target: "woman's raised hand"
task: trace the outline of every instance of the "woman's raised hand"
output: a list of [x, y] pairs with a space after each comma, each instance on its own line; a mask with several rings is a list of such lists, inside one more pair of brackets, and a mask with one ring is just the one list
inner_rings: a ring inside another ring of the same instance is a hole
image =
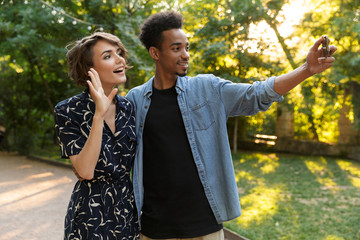
[[96, 109], [96, 113], [101, 114], [102, 117], [109, 108], [112, 102], [114, 97], [119, 89], [113, 88], [108, 96], [105, 93], [101, 83], [100, 78], [98, 74], [95, 69], [91, 68], [88, 72], [91, 79], [91, 82], [89, 79], [87, 82], [89, 86], [90, 92], [91, 95], [95, 103]]

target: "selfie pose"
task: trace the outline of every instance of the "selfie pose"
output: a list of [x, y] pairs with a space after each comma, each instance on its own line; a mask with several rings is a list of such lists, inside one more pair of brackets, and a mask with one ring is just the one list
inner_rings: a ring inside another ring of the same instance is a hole
[[60, 102], [55, 106], [55, 128], [61, 151], [61, 157], [70, 158], [75, 172], [82, 181], [77, 181], [72, 193], [65, 219], [65, 232], [64, 239], [139, 239], [138, 223], [130, 177], [130, 172], [134, 158], [136, 144], [134, 111], [130, 102], [117, 94], [116, 85], [126, 82], [126, 55], [127, 51], [119, 39], [112, 34], [97, 32], [74, 43], [73, 47], [67, 52], [67, 58], [69, 69], [69, 75], [78, 85], [87, 87], [82, 93]]
[[330, 67], [335, 59], [331, 56], [336, 50], [336, 46], [330, 46], [329, 57], [324, 56], [320, 45], [324, 38], [319, 38], [310, 49], [305, 63], [297, 69], [284, 75], [271, 77], [264, 81], [258, 81], [251, 84], [236, 84], [212, 75], [198, 75], [194, 77], [186, 76], [190, 57], [189, 51], [190, 45], [182, 28], [183, 19], [181, 14], [171, 11], [154, 14], [147, 19], [142, 26], [139, 38], [147, 49], [155, 64], [155, 75], [147, 82], [131, 90], [127, 97], [136, 107], [136, 128], [138, 145], [134, 168], [134, 191], [138, 213], [140, 217], [141, 239], [180, 239], [185, 238], [209, 240], [223, 239], [222, 223], [240, 215], [239, 197], [233, 168], [226, 126], [227, 117], [243, 115], [253, 115], [270, 107], [272, 103], [282, 101], [282, 96], [307, 78]]

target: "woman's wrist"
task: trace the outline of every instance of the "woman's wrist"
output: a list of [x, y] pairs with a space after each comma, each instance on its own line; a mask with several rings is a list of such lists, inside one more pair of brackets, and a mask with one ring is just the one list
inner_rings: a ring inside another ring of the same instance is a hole
[[93, 118], [93, 122], [103, 122], [104, 120], [104, 116], [100, 114], [95, 113]]

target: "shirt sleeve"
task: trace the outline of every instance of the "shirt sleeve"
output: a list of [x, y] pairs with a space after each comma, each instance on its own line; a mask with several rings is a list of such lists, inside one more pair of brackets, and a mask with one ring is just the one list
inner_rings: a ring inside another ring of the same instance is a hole
[[227, 116], [232, 116], [247, 115], [245, 116], [253, 115], [261, 111], [265, 111], [271, 106], [273, 102], [281, 102], [284, 98], [273, 90], [275, 77], [271, 77], [264, 81], [257, 81], [251, 84], [245, 83], [236, 83], [218, 78], [218, 79], [213, 81], [214, 86], [218, 91], [220, 98], [224, 105], [226, 110]]
[[69, 158], [69, 156], [75, 155], [79, 154], [82, 149], [83, 148], [88, 137], [86, 133], [82, 130], [80, 124], [69, 117], [69, 111], [66, 110], [66, 107], [55, 107], [54, 112], [55, 116], [55, 127], [57, 138], [59, 142], [61, 154], [61, 158]]

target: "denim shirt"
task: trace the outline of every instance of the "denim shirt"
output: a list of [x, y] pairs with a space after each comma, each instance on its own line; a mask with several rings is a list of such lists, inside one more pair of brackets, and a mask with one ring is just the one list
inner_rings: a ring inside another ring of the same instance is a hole
[[[232, 116], [247, 115], [253, 115], [260, 111], [266, 111], [274, 101], [279, 102], [284, 98], [273, 90], [275, 77], [269, 78], [265, 81], [258, 81], [251, 84], [236, 84], [212, 75], [203, 74], [192, 77], [187, 76], [178, 78], [176, 83], [177, 99], [182, 116], [191, 149], [197, 170], [211, 208], [218, 223], [222, 223], [240, 216], [241, 212], [237, 187], [233, 166], [226, 125], [227, 118]], [[139, 217], [143, 204], [144, 195], [143, 182], [143, 130], [147, 112], [151, 103], [153, 77], [147, 82], [130, 90], [126, 97], [132, 102], [135, 108], [136, 126], [136, 132], [138, 145], [134, 164], [133, 179], [135, 200]]]

